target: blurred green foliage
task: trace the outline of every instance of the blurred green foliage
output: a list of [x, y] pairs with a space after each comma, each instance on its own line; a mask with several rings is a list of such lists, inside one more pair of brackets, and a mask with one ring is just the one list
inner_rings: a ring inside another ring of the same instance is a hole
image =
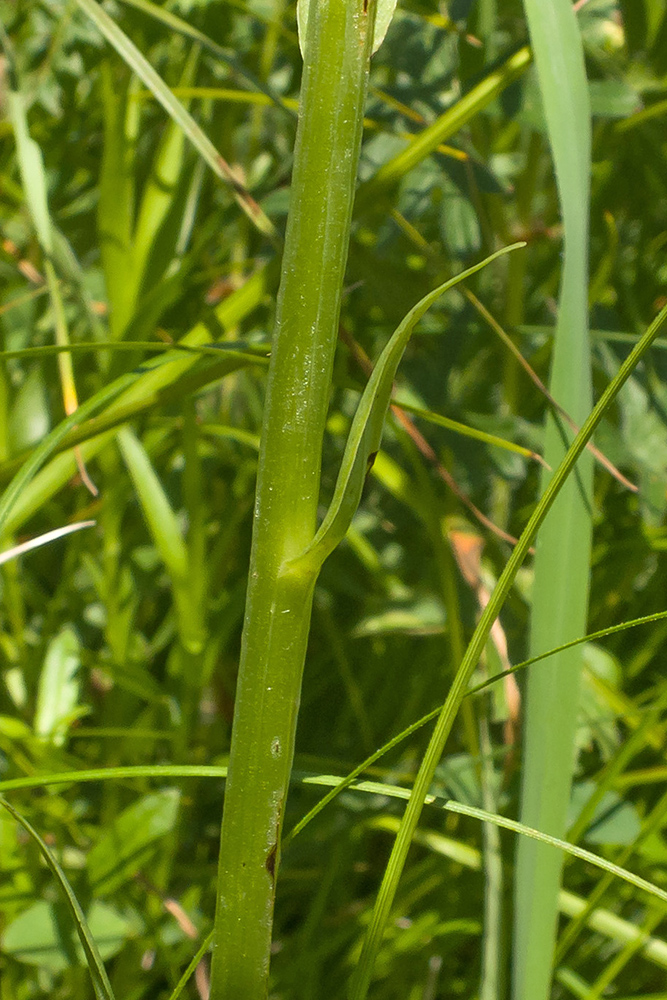
[[[226, 763], [245, 590], [265, 367], [242, 361], [221, 378], [207, 357], [183, 355], [189, 367], [157, 403], [150, 398], [118, 444], [111, 434], [86, 452], [98, 498], [75, 479], [72, 457], [47, 468], [28, 519], [3, 544], [91, 515], [98, 525], [1, 567], [0, 777], [135, 764]], [[276, 248], [239, 209], [232, 190], [215, 177], [71, 0], [2, 0], [0, 18], [16, 58], [17, 80], [3, 62], [4, 83], [23, 94], [31, 136], [43, 153], [55, 246], [53, 258], [72, 342], [101, 345], [72, 355], [80, 400], [154, 357], [143, 348], [115, 353], [112, 341], [176, 341], [196, 329], [197, 342], [266, 348], [272, 327]], [[349, 423], [365, 376], [356, 343], [374, 360], [404, 313], [430, 288], [500, 245], [526, 238], [528, 245], [468, 284], [546, 381], [560, 266], [559, 209], [536, 83], [530, 67], [389, 189], [372, 189], [376, 172], [527, 42], [520, 2], [406, 0], [374, 59], [360, 180], [369, 192], [355, 218], [324, 461], [322, 509], [332, 493]], [[518, 535], [537, 496], [538, 464], [413, 416], [422, 439], [392, 418], [351, 533], [325, 566], [317, 590], [298, 732], [297, 769], [341, 774], [441, 700], [479, 606], [452, 553], [452, 539], [477, 530], [485, 539], [482, 575], [491, 582], [507, 560], [508, 543], [479, 524], [437, 471], [440, 462], [463, 494], [504, 532]], [[211, 927], [222, 789], [212, 778], [165, 784], [138, 778], [11, 795], [55, 852], [91, 921], [118, 998], [167, 998], [196, 948], [174, 899], [202, 937]], [[664, 300], [667, 278], [667, 7], [664, 0], [589, 0], [580, 11], [594, 115], [590, 260], [594, 377], [598, 393]], [[295, 121], [292, 111], [264, 96], [297, 97], [300, 66], [293, 5], [257, 1], [174, 0], [160, 9], [184, 18], [224, 50], [201, 46], [132, 5], [109, 1], [104, 7], [162, 75], [278, 229], [285, 225]], [[665, 625], [655, 624], [588, 647], [573, 817], [611, 772], [610, 785], [582, 840], [611, 858], [638, 839], [628, 866], [664, 888], [667, 847], [660, 820], [642, 837], [664, 773]], [[342, 997], [390, 846], [386, 824], [399, 813], [397, 802], [347, 791], [284, 852], [277, 902], [272, 995], [279, 998]], [[590, 630], [663, 609], [667, 595], [667, 355], [661, 342], [630, 382], [595, 443], [640, 489], [635, 496], [599, 467], [596, 473]], [[437, 304], [416, 331], [399, 374], [399, 396], [412, 404], [540, 451], [545, 401], [467, 297], [456, 291]], [[384, 999], [471, 997], [478, 991], [483, 878], [475, 867], [422, 841], [414, 848], [379, 964], [375, 995]], [[93, 996], [52, 876], [11, 818], [0, 813], [0, 996], [4, 1000]], [[21, 186], [11, 125], [0, 120], [0, 333], [4, 352], [52, 344], [55, 318], [44, 283], [44, 262]], [[488, 724], [498, 808], [516, 816], [519, 756], [503, 695], [470, 700], [438, 775], [438, 792], [482, 806], [479, 724]], [[55, 357], [4, 357], [0, 377], [0, 478], [64, 415]], [[580, 934], [561, 959], [553, 997], [583, 996], [622, 945], [598, 924]], [[633, 954], [618, 972], [613, 995], [631, 997], [663, 991], [665, 959]], [[526, 566], [502, 619], [513, 663], [525, 657], [532, 571]], [[482, 846], [480, 826], [468, 818], [430, 811], [423, 824], [464, 851]], [[409, 784], [426, 738], [421, 732], [379, 764], [372, 777]], [[629, 887], [615, 882], [600, 905], [639, 928], [650, 914], [647, 902]], [[566, 867], [567, 890], [586, 899], [600, 876], [576, 862]], [[314, 804], [318, 790], [294, 784], [286, 829]], [[265, 275], [258, 292], [242, 300], [244, 283], [253, 274]], [[502, 834], [504, 862], [511, 867], [514, 841]], [[612, 772], [630, 736], [635, 750]]]

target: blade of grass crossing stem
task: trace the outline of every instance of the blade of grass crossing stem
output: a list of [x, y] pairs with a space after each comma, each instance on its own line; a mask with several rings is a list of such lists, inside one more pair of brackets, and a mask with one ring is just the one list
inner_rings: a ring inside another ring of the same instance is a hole
[[566, 480], [574, 468], [603, 416], [643, 355], [649, 348], [667, 319], [666, 305], [653, 322], [635, 349], [624, 362], [591, 414], [587, 418], [549, 482], [509, 559], [480, 618], [448, 694], [418, 772], [382, 881], [358, 964], [353, 976], [350, 994], [351, 1000], [365, 1000], [371, 980], [374, 965], [412, 839], [432, 780], [460, 706], [467, 693], [468, 685], [495, 622], [512, 587], [518, 571], [530, 549], [533, 540]]
[[[590, 353], [587, 324], [588, 236], [590, 156], [590, 111], [582, 42], [570, 0], [524, 0], [554, 163], [564, 228], [564, 256], [556, 333], [554, 338], [550, 392], [578, 424], [590, 409], [591, 395]], [[521, 822], [559, 838], [565, 833], [573, 770], [582, 662], [581, 650], [574, 647], [528, 673], [522, 775]], [[591, 535], [592, 460], [587, 454], [578, 464], [576, 474], [563, 486], [537, 539], [531, 619], [530, 654], [534, 656], [584, 633], [587, 616]], [[563, 855], [535, 841], [521, 838], [517, 847], [514, 896], [513, 1000], [547, 1000], [550, 991]], [[544, 458], [554, 469], [564, 455], [563, 425], [547, 417]]]
[[77, 4], [94, 23], [107, 40], [152, 93], [168, 114], [178, 125], [216, 175], [230, 186], [239, 205], [256, 228], [274, 241], [279, 240], [274, 226], [216, 149], [211, 141], [134, 44], [95, 0], [76, 0]]
[[[348, 773], [333, 790], [326, 794], [294, 827], [283, 839], [284, 847], [296, 836], [326, 807], [357, 778], [391, 750], [437, 717], [444, 707], [440, 705], [397, 734]], [[636, 626], [667, 618], [667, 612], [661, 612], [654, 615], [622, 623], [607, 629], [581, 637], [568, 644], [567, 648], [599, 639]], [[535, 662], [543, 661], [561, 649], [554, 649], [532, 660], [517, 664], [508, 671], [501, 672], [490, 677], [482, 683], [467, 690], [466, 697], [478, 693], [510, 674], [523, 669]]]
[[98, 948], [88, 926], [84, 913], [61, 867], [41, 837], [28, 821], [8, 802], [0, 796], [0, 804], [23, 828], [38, 847], [46, 863], [60, 886], [75, 924], [98, 1000], [114, 1000], [114, 994], [103, 964]]
[[375, 12], [374, 0], [321, 0], [311, 12], [302, 80], [290, 204], [263, 421], [249, 580], [221, 839], [210, 1000], [263, 1000], [267, 992], [276, 875], [278, 871], [283, 810], [291, 773], [298, 706], [316, 573], [307, 568], [291, 572], [284, 567], [306, 549], [314, 537], [319, 496], [321, 459], [361, 140]]
[[[101, 782], [143, 778], [157, 779], [179, 778], [224, 780], [228, 770], [224, 767], [187, 765], [137, 765], [96, 769], [76, 770], [0, 781], [0, 793], [21, 789], [35, 789], [77, 783]], [[425, 804], [446, 811], [491, 823], [498, 827], [548, 844], [603, 871], [606, 875], [619, 878], [643, 892], [667, 903], [667, 891], [618, 864], [578, 846], [529, 828], [521, 823], [483, 809], [433, 795], [426, 795]], [[406, 800], [411, 794], [410, 789], [382, 782], [365, 781], [352, 784], [350, 790], [360, 794], [385, 796], [399, 800]], [[293, 783], [311, 786], [338, 788], [348, 780], [335, 775], [294, 772]], [[638, 934], [636, 926], [629, 922], [617, 919], [611, 915], [606, 927], [596, 927], [599, 932], [614, 937], [614, 929], [623, 929], [624, 936], [621, 940], [634, 939]], [[585, 902], [572, 894], [562, 892], [560, 898], [568, 902], [561, 908], [570, 916], [576, 916], [584, 910]], [[27, 829], [27, 823], [4, 798], [0, 796], [0, 803]], [[213, 938], [211, 933], [205, 940], [188, 968], [205, 953]], [[393, 829], [393, 818], [376, 821], [380, 828]], [[480, 855], [466, 845], [464, 849], [469, 859]], [[667, 964], [664, 948], [661, 949], [662, 965]], [[40, 836], [31, 827], [32, 835]]]

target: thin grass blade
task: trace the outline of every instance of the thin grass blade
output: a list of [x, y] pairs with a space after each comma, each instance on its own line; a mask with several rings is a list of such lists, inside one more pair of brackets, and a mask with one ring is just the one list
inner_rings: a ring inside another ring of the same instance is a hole
[[423, 759], [384, 875], [358, 965], [353, 977], [351, 992], [352, 1000], [365, 1000], [370, 985], [374, 965], [411, 842], [434, 774], [462, 702], [466, 695], [470, 679], [488, 640], [492, 628], [513, 585], [517, 573], [560, 490], [586, 448], [586, 444], [637, 364], [657, 336], [667, 318], [667, 305], [660, 312], [636, 347], [624, 362], [587, 419], [556, 470], [511, 555], [482, 614], [451, 687]]
[[23, 828], [37, 846], [51, 872], [59, 884], [74, 922], [84, 952], [96, 995], [99, 1000], [115, 1000], [113, 991], [95, 941], [88, 926], [85, 916], [64, 872], [56, 859], [36, 830], [32, 826], [10, 803], [0, 796], [0, 804]]

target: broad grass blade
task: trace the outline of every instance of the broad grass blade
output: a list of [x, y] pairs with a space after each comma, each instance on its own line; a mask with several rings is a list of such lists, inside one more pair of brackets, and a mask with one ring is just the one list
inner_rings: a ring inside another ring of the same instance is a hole
[[[550, 392], [579, 425], [592, 405], [587, 311], [589, 185], [590, 170], [590, 110], [582, 44], [576, 18], [569, 0], [524, 0], [554, 162], [564, 226], [564, 260], [557, 327], [554, 343]], [[574, 761], [574, 746], [582, 662], [580, 649], [574, 648], [557, 656], [528, 676], [523, 757], [521, 822], [558, 838], [564, 835]], [[532, 657], [584, 633], [587, 615], [591, 529], [592, 459], [586, 454], [578, 463], [576, 474], [565, 484], [538, 535], [532, 608], [530, 652]], [[513, 1000], [547, 1000], [550, 988], [563, 855], [532, 839], [519, 839], [515, 877], [515, 938], [513, 956]], [[544, 458], [555, 469], [568, 449], [562, 426], [548, 416]]]

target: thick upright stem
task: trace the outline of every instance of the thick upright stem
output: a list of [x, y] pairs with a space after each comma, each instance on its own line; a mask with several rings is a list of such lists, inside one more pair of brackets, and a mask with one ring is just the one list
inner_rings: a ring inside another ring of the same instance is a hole
[[262, 1000], [266, 995], [281, 823], [293, 757], [295, 731], [315, 575], [285, 571], [284, 566], [303, 551], [314, 536], [320, 480], [321, 447], [326, 417], [360, 145], [374, 11], [365, 0], [320, 0], [311, 3], [288, 224], [264, 415], [248, 593], [222, 829], [210, 1000]]

